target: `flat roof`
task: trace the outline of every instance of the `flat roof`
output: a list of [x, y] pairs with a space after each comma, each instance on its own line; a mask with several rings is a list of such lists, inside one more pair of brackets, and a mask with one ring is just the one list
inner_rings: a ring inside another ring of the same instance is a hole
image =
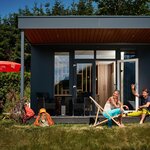
[[65, 28], [74, 29], [79, 28], [83, 29], [88, 28], [96, 28], [100, 29], [101, 28], [103, 29], [108, 28], [106, 29], [113, 28], [121, 28], [119, 29], [126, 28], [131, 28], [129, 29], [138, 28], [150, 28], [150, 17], [148, 16], [135, 17], [131, 16], [126, 17], [120, 16], [100, 16], [102, 17], [94, 16], [27, 16], [29, 17], [24, 16], [23, 17], [19, 17], [18, 28], [21, 29], [38, 29], [54, 29], [59, 28], [63, 29]]
[[150, 43], [150, 16], [19, 16], [18, 19], [18, 28], [24, 30], [25, 32], [25, 36], [31, 44], [43, 44], [66, 43]]

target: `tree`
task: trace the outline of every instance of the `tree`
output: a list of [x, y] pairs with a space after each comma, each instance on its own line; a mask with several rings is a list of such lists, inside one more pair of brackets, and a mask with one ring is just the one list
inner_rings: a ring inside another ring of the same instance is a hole
[[150, 10], [149, 9], [148, 4], [149, 6], [149, 0], [94, 0], [97, 4], [98, 8], [97, 13], [97, 15], [148, 15]]
[[80, 15], [86, 15], [86, 0], [79, 0], [79, 3], [77, 5], [77, 14]]
[[32, 9], [33, 11], [33, 15], [38, 16], [39, 16], [39, 9], [36, 2], [35, 1], [34, 6]]
[[71, 5], [70, 14], [73, 15], [77, 15], [77, 4], [73, 1]]
[[77, 10], [76, 8], [76, 14], [79, 15], [93, 15], [94, 13], [93, 0], [79, 0], [79, 4], [78, 2], [76, 5]]
[[45, 5], [46, 15], [49, 16], [51, 15], [50, 3], [48, 1]]
[[45, 15], [43, 7], [42, 3], [41, 5], [40, 3], [39, 14], [41, 16]]
[[133, 12], [134, 13], [135, 12], [134, 16], [135, 15], [149, 15], [150, 13], [150, 0], [137, 0], [133, 1], [133, 6], [132, 4]]
[[86, 15], [93, 15], [94, 13], [93, 0], [88, 0], [86, 3]]
[[17, 23], [16, 18], [16, 14], [13, 14], [9, 16], [9, 19], [5, 18], [3, 20], [3, 24], [0, 25], [1, 30], [0, 31], [0, 60], [6, 60], [15, 61], [19, 62], [20, 56], [19, 52], [20, 48], [20, 47], [17, 43], [21, 42], [20, 41], [20, 39], [19, 30], [15, 27], [18, 25], [16, 25]]
[[21, 16], [32, 16], [33, 15], [30, 10], [28, 6], [26, 5], [24, 9], [19, 9], [19, 13], [17, 13]]
[[52, 9], [52, 15], [55, 15], [53, 16], [58, 15], [65, 15], [64, 7], [59, 0], [55, 0], [55, 3]]

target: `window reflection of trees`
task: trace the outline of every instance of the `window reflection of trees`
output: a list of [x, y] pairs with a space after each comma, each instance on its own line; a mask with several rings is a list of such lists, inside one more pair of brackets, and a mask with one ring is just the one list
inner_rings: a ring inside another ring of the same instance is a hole
[[55, 81], [55, 93], [56, 95], [63, 94], [69, 94], [69, 53], [67, 52], [57, 52], [59, 53], [55, 53], [55, 75], [54, 73]]

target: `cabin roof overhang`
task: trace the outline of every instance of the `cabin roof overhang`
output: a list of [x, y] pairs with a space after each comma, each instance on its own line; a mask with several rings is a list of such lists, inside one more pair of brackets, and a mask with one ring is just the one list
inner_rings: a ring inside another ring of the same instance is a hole
[[18, 22], [18, 28], [24, 31], [26, 37], [29, 42], [34, 45], [43, 44], [49, 45], [54, 44], [93, 44], [98, 43], [96, 44], [107, 43], [139, 43], [150, 44], [150, 16], [25, 16], [21, 17], [20, 15]]

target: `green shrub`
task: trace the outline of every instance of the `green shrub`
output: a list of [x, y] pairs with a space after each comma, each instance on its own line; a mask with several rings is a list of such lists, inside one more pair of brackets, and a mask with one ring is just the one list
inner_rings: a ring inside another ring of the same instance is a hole
[[[21, 78], [20, 73], [0, 73], [0, 95], [2, 96], [4, 103], [4, 112], [9, 112], [15, 105], [20, 99], [20, 82]], [[30, 99], [30, 73], [26, 72], [25, 72], [24, 77], [25, 93], [25, 97], [26, 95], [27, 99]]]

